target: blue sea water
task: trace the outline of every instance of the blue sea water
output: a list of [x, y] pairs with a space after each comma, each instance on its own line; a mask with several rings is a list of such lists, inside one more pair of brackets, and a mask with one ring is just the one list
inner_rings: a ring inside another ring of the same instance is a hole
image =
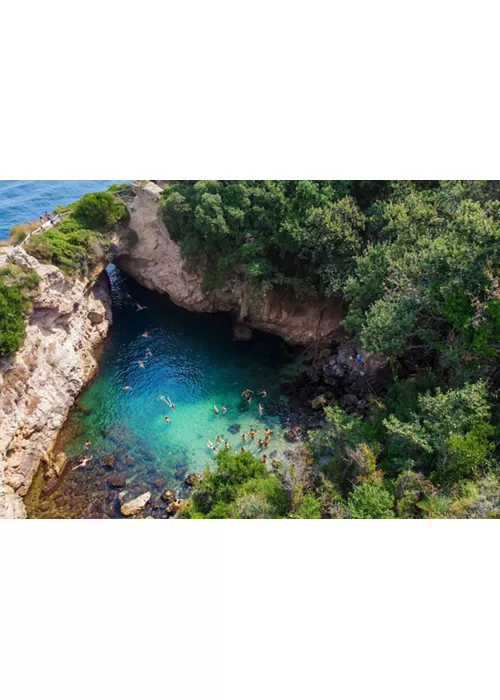
[[0, 240], [6, 239], [12, 226], [18, 224], [36, 220], [47, 211], [51, 212], [56, 206], [69, 204], [88, 192], [101, 191], [116, 183], [129, 181], [87, 180], [19, 180], [7, 181], [0, 180]]

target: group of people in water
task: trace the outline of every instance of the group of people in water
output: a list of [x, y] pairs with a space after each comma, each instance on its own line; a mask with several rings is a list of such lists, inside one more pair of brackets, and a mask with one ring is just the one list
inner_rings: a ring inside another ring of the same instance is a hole
[[[224, 440], [219, 434], [214, 443], [208, 439], [207, 444], [207, 448], [217, 454], [220, 449], [230, 449], [230, 445], [227, 439]], [[240, 449], [242, 453], [250, 451], [247, 446], [251, 440], [253, 443], [257, 437], [258, 433], [253, 427], [248, 433], [241, 433], [241, 445]], [[258, 450], [259, 454], [270, 446], [271, 432], [270, 428], [266, 428], [264, 438], [260, 437], [257, 441]], [[257, 393], [248, 388], [242, 391], [241, 395], [247, 402], [250, 407]], [[258, 408], [259, 416], [262, 417], [265, 411], [262, 401], [267, 398], [268, 393], [265, 389], [259, 393], [260, 398]], [[213, 409], [216, 416], [228, 414], [228, 407], [214, 404]], [[175, 411], [176, 405], [169, 397], [161, 396], [160, 399], [168, 406], [171, 411]], [[172, 417], [167, 413], [164, 417], [165, 424], [172, 424]], [[148, 308], [135, 302], [138, 313]], [[268, 458], [266, 454], [262, 454], [262, 463], [268, 464]], [[137, 362], [141, 370], [145, 368], [145, 362], [141, 360]], [[151, 358], [153, 356], [151, 351], [148, 347], [146, 354], [146, 358]], [[123, 386], [123, 390], [127, 392], [132, 390], [132, 386]], [[149, 334], [146, 330], [141, 336], [146, 339], [149, 338]], [[277, 467], [276, 461], [272, 460], [272, 466]]]

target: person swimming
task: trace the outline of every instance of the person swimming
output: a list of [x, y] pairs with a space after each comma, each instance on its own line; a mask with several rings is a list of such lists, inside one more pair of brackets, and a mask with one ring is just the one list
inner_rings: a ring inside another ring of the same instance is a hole
[[211, 450], [212, 450], [216, 449], [212, 442], [209, 439], [207, 442], [207, 447]]
[[271, 465], [273, 468], [277, 468], [278, 464], [276, 460], [273, 459], [271, 463]]
[[127, 392], [133, 389], [132, 388], [131, 386], [130, 386], [125, 386], [124, 388], [123, 386], [123, 391]]
[[222, 439], [220, 435], [218, 435], [216, 439], [216, 443], [219, 444], [222, 442]]
[[257, 433], [254, 429], [251, 429], [249, 432], [250, 437], [252, 440], [256, 437]]
[[169, 416], [167, 414], [164, 418], [165, 422], [167, 423], [171, 423], [171, 420]]
[[270, 439], [271, 433], [271, 431], [268, 427], [265, 431], [265, 435], [266, 439]]
[[249, 389], [246, 389], [242, 392], [241, 396], [248, 398], [251, 394], [255, 393], [253, 391]]
[[247, 448], [244, 446], [241, 447], [241, 452], [244, 453], [248, 452], [247, 451]]
[[264, 445], [264, 443], [262, 439], [259, 439], [258, 444], [260, 450], [263, 449]]
[[259, 404], [259, 412], [260, 416], [262, 416], [264, 411], [264, 406], [263, 408], [262, 404]]
[[222, 406], [221, 410], [223, 414], [226, 414], [227, 412], [227, 408], [224, 406]]
[[248, 400], [248, 404], [251, 405], [252, 403], [252, 396], [249, 396], [247, 400]]
[[146, 332], [142, 334], [142, 337], [145, 338], [149, 338], [149, 336], [148, 332]]
[[265, 398], [267, 397], [267, 391], [265, 388], [261, 393], [262, 397]]
[[138, 363], [139, 367], [144, 369], [145, 367], [145, 366], [143, 361], [138, 361]]
[[153, 356], [153, 355], [150, 349], [148, 348], [146, 353], [146, 357], [149, 358]]
[[262, 463], [267, 465], [268, 459], [266, 455], [263, 455], [262, 459]]
[[219, 415], [219, 410], [217, 406], [215, 405], [214, 404], [213, 409], [216, 415]]
[[85, 443], [85, 450], [88, 450], [91, 444], [92, 443], [88, 440], [86, 440]]
[[247, 437], [245, 433], [244, 432], [241, 436], [243, 444], [244, 442], [245, 444]]
[[144, 307], [137, 303], [136, 302], [137, 310], [138, 311], [142, 311], [147, 309], [147, 307]]
[[86, 467], [89, 462], [93, 459], [93, 456], [89, 456], [91, 457], [83, 458], [81, 461], [78, 465], [73, 468], [73, 470], [76, 470], [83, 467]]
[[170, 398], [171, 397], [167, 397], [166, 399], [166, 403], [168, 404], [170, 409], [175, 410], [175, 405]]
[[224, 447], [225, 449], [229, 449], [230, 447], [229, 443], [230, 442], [226, 441]]

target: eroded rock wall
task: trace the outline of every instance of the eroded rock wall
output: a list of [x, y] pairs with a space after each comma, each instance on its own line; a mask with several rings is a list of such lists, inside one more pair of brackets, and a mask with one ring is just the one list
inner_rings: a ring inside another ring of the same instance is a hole
[[12, 356], [0, 359], [0, 518], [26, 517], [22, 496], [27, 493], [41, 460], [51, 449], [76, 397], [95, 372], [97, 367], [94, 351], [106, 336], [112, 319], [109, 283], [106, 275], [101, 275], [96, 285], [86, 280], [68, 280], [56, 266], [40, 264], [18, 247], [14, 254], [16, 264], [36, 269], [41, 279], [39, 289], [26, 325], [26, 335], [23, 348]]
[[137, 243], [119, 254], [115, 261], [120, 268], [141, 284], [152, 290], [168, 294], [174, 303], [187, 309], [198, 312], [234, 312], [237, 321], [256, 329], [279, 335], [288, 342], [299, 345], [328, 345], [331, 341], [344, 335], [341, 325], [346, 310], [342, 301], [338, 299], [312, 301], [301, 303], [287, 290], [273, 290], [264, 297], [256, 299], [248, 298], [244, 286], [236, 280], [220, 289], [208, 292], [202, 289], [202, 273], [191, 270], [182, 256], [179, 245], [171, 239], [166, 228], [158, 214], [158, 195], [146, 189], [137, 189], [135, 198], [128, 203], [130, 214], [130, 228], [136, 232], [138, 237]]

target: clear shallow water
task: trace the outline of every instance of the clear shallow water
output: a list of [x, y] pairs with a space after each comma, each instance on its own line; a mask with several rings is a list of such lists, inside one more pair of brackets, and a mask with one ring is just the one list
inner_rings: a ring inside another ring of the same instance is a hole
[[[283, 437], [287, 411], [286, 400], [280, 394], [280, 384], [293, 378], [298, 366], [280, 339], [269, 336], [256, 337], [250, 344], [233, 343], [231, 322], [227, 316], [195, 314], [176, 307], [169, 299], [142, 288], [114, 268], [109, 269], [112, 282], [114, 322], [103, 350], [97, 377], [83, 394], [66, 427], [59, 448], [76, 460], [85, 454], [85, 441], [90, 439], [93, 462], [87, 469], [69, 470], [54, 494], [42, 496], [36, 486], [26, 503], [31, 517], [112, 517], [117, 514], [116, 499], [106, 483], [111, 471], [102, 466], [106, 455], [115, 454], [115, 467], [126, 479], [126, 489], [135, 495], [151, 489], [161, 510], [161, 493], [166, 486], [180, 488], [187, 472], [201, 472], [214, 457], [206, 442], [216, 443], [218, 434], [236, 450], [242, 447], [241, 433], [254, 428], [263, 439], [267, 426], [272, 430], [271, 445], [263, 451], [270, 457], [281, 457], [288, 447]], [[251, 406], [240, 394], [247, 387], [255, 392]], [[257, 439], [246, 443], [250, 451], [259, 454]], [[227, 414], [214, 414], [213, 405], [227, 407]], [[162, 396], [175, 402], [175, 410], [169, 410]], [[137, 312], [136, 302], [148, 308]], [[258, 396], [264, 389], [268, 392], [266, 399]], [[264, 406], [263, 416], [259, 415], [259, 402]], [[165, 423], [164, 416], [169, 415], [171, 423]], [[89, 503], [96, 507], [89, 513]]]
[[6, 239], [13, 225], [36, 220], [47, 211], [51, 211], [57, 206], [71, 203], [87, 192], [101, 191], [116, 183], [129, 181], [87, 180], [50, 180], [0, 181], [0, 240]]

